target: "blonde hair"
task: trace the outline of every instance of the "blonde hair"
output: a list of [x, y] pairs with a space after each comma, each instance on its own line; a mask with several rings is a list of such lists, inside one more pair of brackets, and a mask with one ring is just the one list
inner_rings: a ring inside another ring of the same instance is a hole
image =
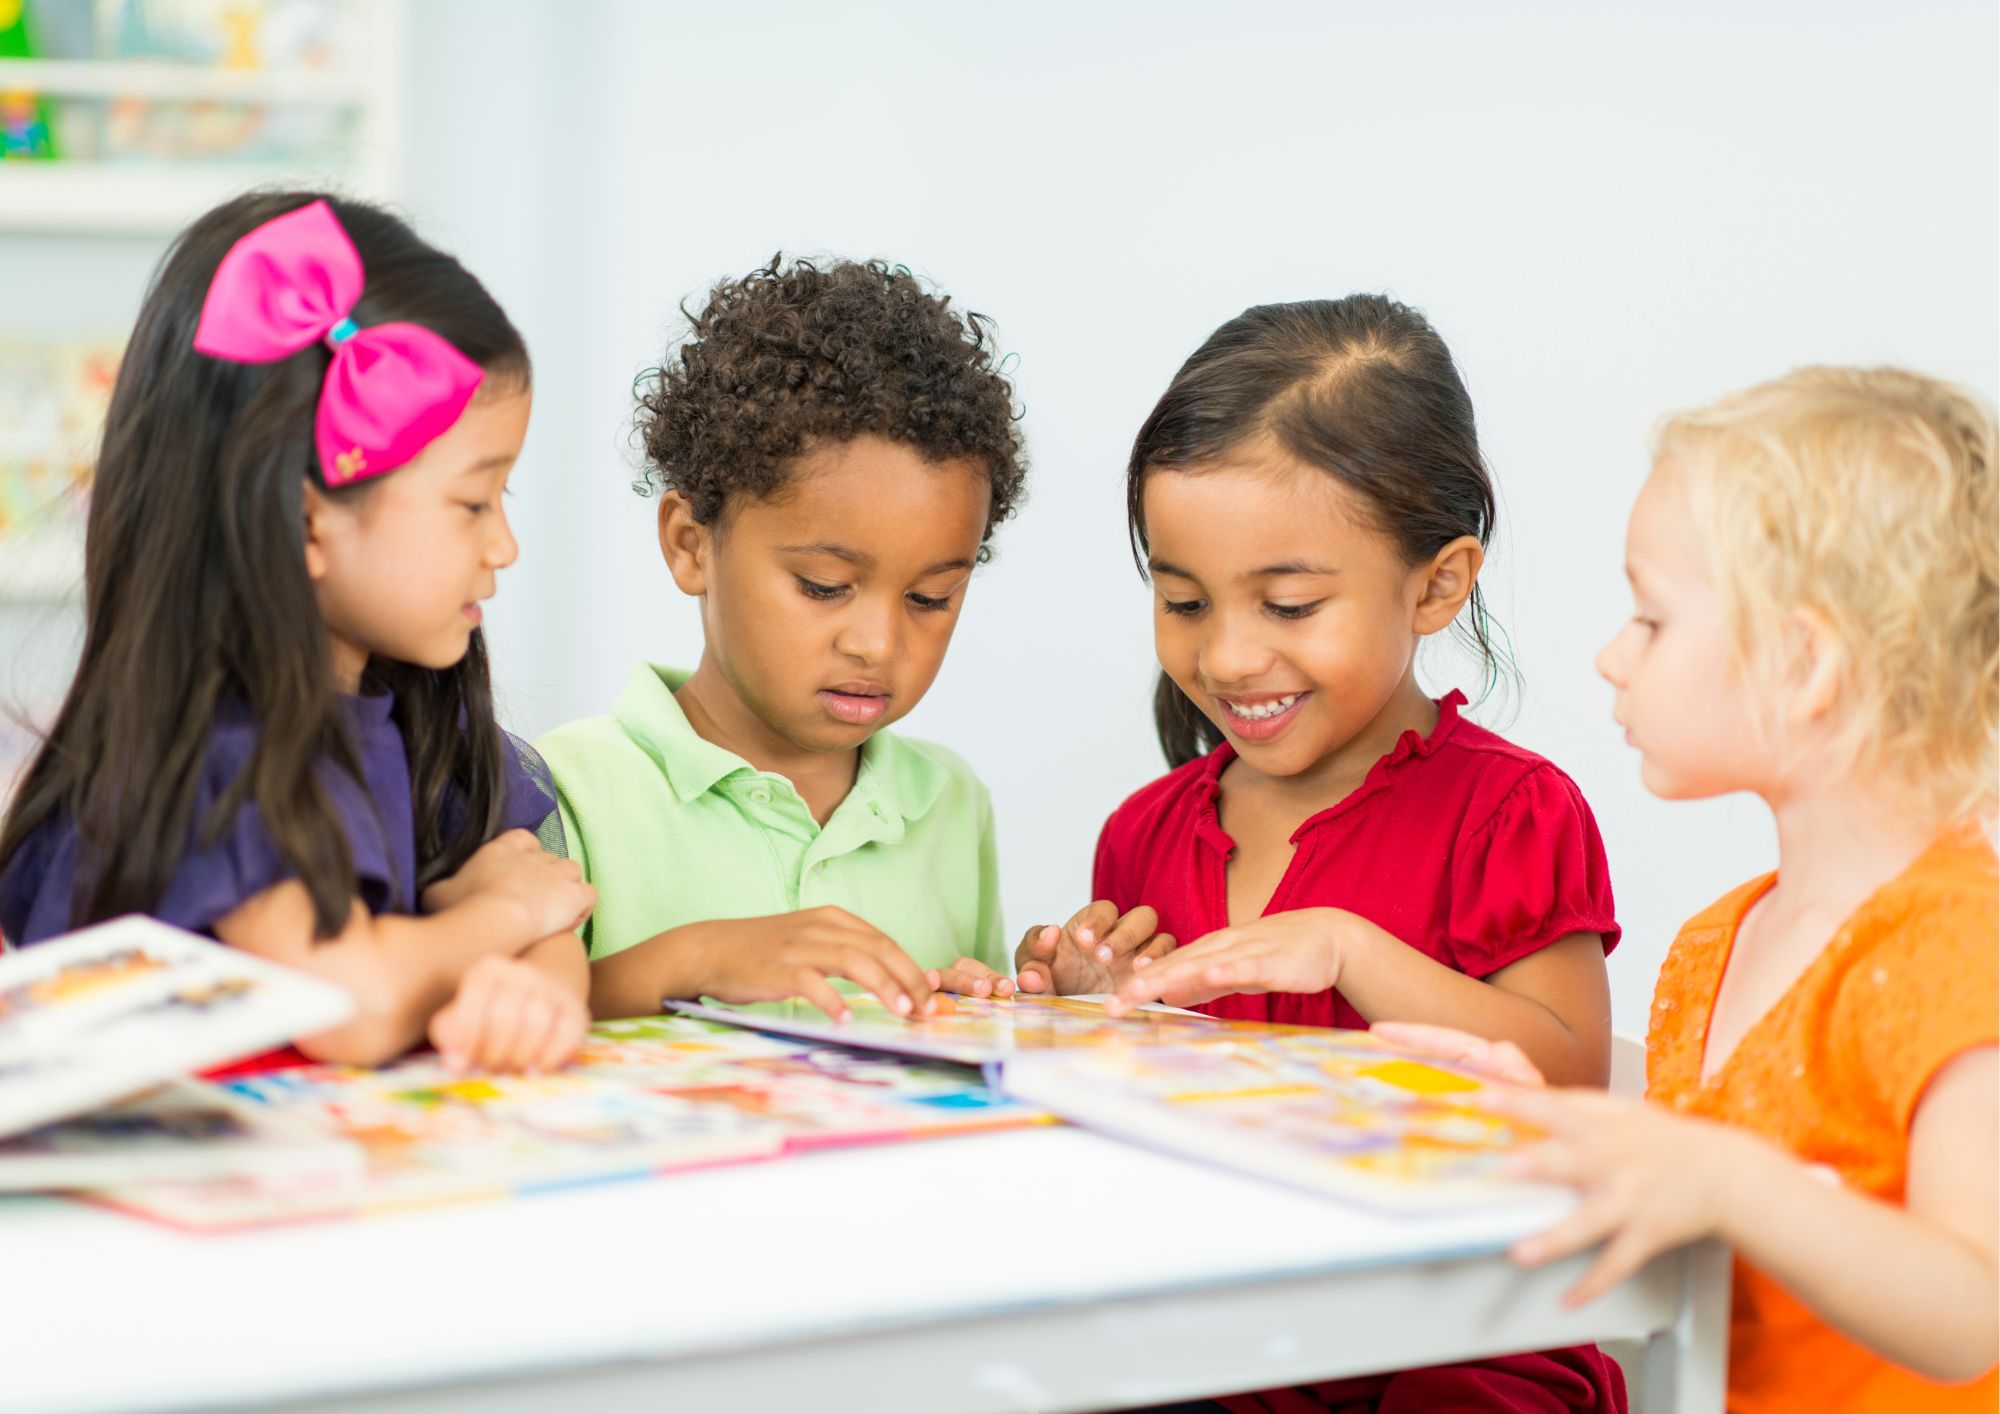
[[1841, 689], [1843, 741], [1852, 769], [1880, 778], [1940, 823], [1969, 816], [1992, 820], [1996, 791], [1996, 730], [2000, 728], [2000, 601], [1996, 601], [1996, 559], [2000, 559], [2000, 508], [1995, 485], [1996, 417], [1988, 404], [1962, 388], [1904, 370], [1812, 367], [1726, 397], [1711, 406], [1668, 416], [1655, 431], [1654, 456], [1688, 478], [1736, 649], [1755, 681], [1771, 682], [1784, 668], [1787, 616], [1801, 608], [1823, 616], [1845, 647], [1849, 664]]

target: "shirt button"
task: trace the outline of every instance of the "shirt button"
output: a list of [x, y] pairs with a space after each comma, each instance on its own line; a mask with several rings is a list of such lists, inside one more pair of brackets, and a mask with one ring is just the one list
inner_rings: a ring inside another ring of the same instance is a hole
[[772, 798], [772, 793], [767, 787], [759, 786], [752, 789], [749, 793], [749, 797], [755, 804], [768, 804]]

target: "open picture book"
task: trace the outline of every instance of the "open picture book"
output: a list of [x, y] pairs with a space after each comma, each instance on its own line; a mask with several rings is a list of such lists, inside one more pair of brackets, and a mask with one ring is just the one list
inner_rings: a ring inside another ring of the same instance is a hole
[[899, 1140], [1048, 1122], [1046, 1114], [988, 1089], [973, 1070], [773, 1036], [689, 1018], [663, 1016], [598, 1023], [572, 1064], [545, 1076], [458, 1074], [428, 1054], [372, 1070], [321, 1065], [277, 1070], [233, 1080], [228, 1090], [254, 1110], [328, 1140], [350, 1143], [362, 1154], [358, 1169], [264, 1178], [253, 1176], [194, 1182], [113, 1184], [92, 1195], [101, 1202], [184, 1229], [203, 1231], [359, 1215], [532, 1193], [717, 1164], [767, 1159], [826, 1146]]
[[994, 1078], [1020, 1053], [1038, 1050], [1164, 1044], [1210, 1036], [1234, 1026], [1267, 1032], [1296, 1029], [1227, 1022], [1189, 1011], [1160, 1006], [1148, 1006], [1118, 1018], [1107, 1013], [1100, 998], [1019, 994], [1006, 1000], [938, 994], [939, 1011], [915, 1020], [898, 1015], [869, 994], [844, 995], [851, 1012], [838, 1024], [807, 1002], [739, 1008], [717, 1003], [668, 1000], [664, 1004], [674, 1012], [785, 1035], [983, 1067]]
[[144, 917], [131, 915], [0, 956], [0, 1136], [14, 1135], [130, 1098], [171, 1080], [244, 1058], [338, 1024], [352, 1014], [352, 1000], [341, 988]]
[[669, 1002], [675, 1010], [772, 1032], [981, 1065], [994, 1087], [1019, 1100], [1111, 1137], [1326, 1195], [1393, 1210], [1443, 1209], [1545, 1199], [1552, 1190], [1506, 1177], [1504, 1159], [1540, 1134], [1483, 1108], [1476, 1101], [1489, 1082], [1448, 1063], [1391, 1048], [1364, 1032], [1228, 1021], [1168, 1008], [1148, 1008], [1114, 1018], [1094, 999], [1079, 997], [954, 998], [942, 1014], [907, 1020], [867, 996], [851, 996], [851, 1017], [838, 1025], [805, 1005], [780, 1010]]
[[1324, 1195], [1396, 1211], [1429, 1211], [1545, 1200], [1556, 1190], [1509, 1177], [1503, 1167], [1509, 1155], [1542, 1137], [1540, 1131], [1484, 1108], [1477, 1099], [1492, 1084], [1444, 1062], [1400, 1051], [1361, 1031], [1305, 1028], [1260, 1034], [1229, 1031], [1173, 1044], [1037, 1050], [1014, 1057], [999, 1081], [1010, 1095], [1109, 1136]]

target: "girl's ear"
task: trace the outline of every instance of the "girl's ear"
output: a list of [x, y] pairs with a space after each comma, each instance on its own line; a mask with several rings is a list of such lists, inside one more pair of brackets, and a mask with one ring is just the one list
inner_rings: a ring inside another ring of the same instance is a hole
[[1830, 716], [1838, 706], [1841, 682], [1847, 667], [1847, 649], [1828, 620], [1814, 609], [1800, 607], [1792, 611], [1785, 626], [1791, 654], [1786, 677], [1784, 721], [1790, 727], [1802, 727]]
[[705, 594], [711, 569], [714, 541], [712, 527], [701, 524], [695, 518], [690, 505], [680, 492], [668, 491], [662, 494], [658, 515], [658, 534], [663, 557], [676, 584], [684, 594], [696, 597]]
[[1484, 561], [1484, 548], [1475, 536], [1461, 536], [1444, 546], [1428, 564], [1418, 569], [1419, 590], [1415, 610], [1415, 631], [1421, 635], [1435, 634], [1453, 621], [1472, 592]]
[[319, 583], [330, 574], [332, 560], [329, 552], [334, 508], [319, 486], [310, 478], [304, 478], [303, 515], [303, 540], [305, 564], [310, 582]]

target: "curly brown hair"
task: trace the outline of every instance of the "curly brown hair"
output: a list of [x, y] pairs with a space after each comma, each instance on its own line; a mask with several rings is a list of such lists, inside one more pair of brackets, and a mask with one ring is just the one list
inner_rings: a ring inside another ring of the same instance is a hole
[[734, 496], [770, 497], [785, 486], [797, 457], [813, 444], [874, 434], [905, 444], [934, 462], [969, 457], [984, 462], [992, 486], [985, 540], [1019, 502], [1027, 468], [1018, 417], [986, 316], [952, 310], [948, 295], [930, 293], [908, 269], [877, 260], [819, 265], [778, 255], [758, 271], [717, 283], [699, 314], [681, 308], [690, 328], [675, 351], [636, 381], [637, 433], [647, 464], [636, 491], [672, 490], [686, 498], [698, 523], [715, 523]]

